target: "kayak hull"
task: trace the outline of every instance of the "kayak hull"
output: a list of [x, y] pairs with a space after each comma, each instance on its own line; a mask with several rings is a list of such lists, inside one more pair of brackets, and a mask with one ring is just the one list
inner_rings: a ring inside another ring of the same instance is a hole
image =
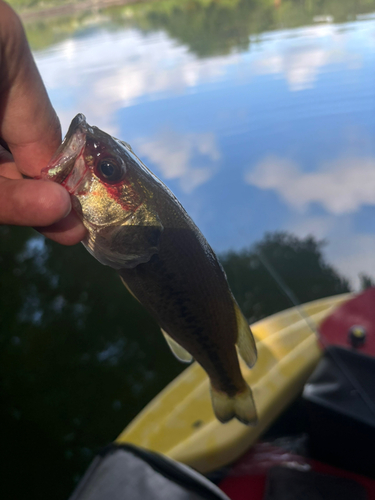
[[259, 423], [255, 426], [246, 426], [235, 420], [223, 425], [214, 416], [211, 405], [208, 378], [204, 371], [197, 363], [193, 363], [148, 404], [145, 408], [125, 429], [117, 439], [117, 443], [130, 443], [165, 455], [190, 466], [203, 473], [209, 472], [232, 462], [247, 450], [302, 390], [305, 382], [314, 369], [322, 355], [316, 332], [320, 324], [336, 307], [349, 299], [352, 295], [347, 294], [314, 301], [297, 308], [292, 308], [259, 321], [251, 326], [258, 349], [258, 360], [254, 368], [250, 370], [241, 361], [241, 369], [245, 379], [252, 389], [258, 413]]

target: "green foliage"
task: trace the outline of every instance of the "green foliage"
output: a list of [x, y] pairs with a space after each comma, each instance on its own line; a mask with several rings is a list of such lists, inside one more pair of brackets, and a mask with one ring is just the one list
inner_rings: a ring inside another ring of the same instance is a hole
[[[8, 0], [8, 3], [17, 11], [21, 12], [25, 10], [46, 9], [68, 4], [76, 4], [77, 0], [76, 1], [70, 0]], [[78, 2], [84, 0], [78, 0]]]
[[372, 287], [375, 287], [375, 279], [370, 276], [364, 273], [362, 273], [359, 275], [360, 281], [360, 288], [361, 290], [365, 290]]
[[246, 50], [249, 45], [249, 33], [258, 33], [266, 27], [269, 22], [268, 10], [273, 2], [260, 0], [212, 1], [191, 0], [182, 2], [170, 0], [166, 2], [159, 2], [142, 5], [135, 12], [135, 18], [139, 27], [146, 31], [166, 30], [171, 38], [176, 39], [180, 43], [188, 46], [190, 51], [201, 57], [226, 54], [235, 47], [239, 50]]
[[[80, 1], [64, 0], [10, 0], [11, 4], [21, 13], [43, 11], [43, 17], [35, 18], [24, 17], [28, 37], [33, 49], [40, 49], [82, 30], [91, 28], [100, 21], [101, 25], [106, 25], [111, 29], [130, 27], [148, 32], [163, 31], [180, 44], [186, 45], [190, 51], [200, 57], [226, 54], [233, 50], [247, 50], [250, 43], [256, 43], [257, 37], [261, 32], [298, 27], [313, 24], [315, 16], [331, 16], [336, 23], [355, 19], [357, 15], [371, 12], [375, 7], [375, 0], [282, 0], [278, 3], [273, 0], [164, 0], [131, 4], [102, 8], [96, 3], [91, 10], [85, 7], [79, 12], [74, 11], [69, 15], [69, 4], [79, 5]], [[58, 10], [54, 11], [55, 6], [66, 5], [65, 14], [61, 17]], [[46, 10], [50, 9], [50, 17], [45, 17]]]
[[[74, 485], [74, 481], [83, 471], [98, 449], [114, 439], [126, 425], [183, 367], [170, 353], [158, 327], [125, 289], [114, 271], [100, 264], [88, 254], [81, 245], [66, 249], [29, 230], [0, 226], [0, 386], [0, 410], [2, 451], [7, 457], [7, 465], [1, 469], [0, 476], [4, 498], [66, 499]], [[347, 291], [349, 285], [323, 260], [321, 243], [311, 237], [303, 239], [282, 232], [268, 235], [249, 250], [227, 253], [222, 259], [233, 291], [245, 313], [253, 321], [292, 305], [256, 256], [261, 252], [302, 302]], [[13, 481], [14, 471], [22, 475], [23, 481]]]
[[68, 16], [62, 16], [52, 19], [42, 19], [26, 24], [26, 32], [29, 43], [34, 51], [40, 50], [53, 45], [70, 37], [73, 33], [77, 34], [86, 21], [91, 19], [91, 14], [86, 12]]
[[312, 236], [302, 239], [285, 232], [267, 233], [264, 239], [249, 249], [238, 252], [229, 252], [221, 256], [221, 261], [226, 272], [232, 291], [245, 315], [252, 322], [292, 306], [291, 301], [280, 287], [261, 261], [265, 259], [281, 278], [284, 283], [294, 294], [300, 303], [306, 302], [327, 296], [349, 292], [349, 282], [341, 276], [325, 261], [322, 252], [324, 242], [315, 240]]
[[312, 24], [316, 16], [330, 15], [335, 22], [346, 22], [351, 19], [355, 19], [358, 14], [370, 12], [375, 8], [375, 0], [280, 0], [280, 2], [273, 0], [166, 0], [142, 4], [133, 7], [133, 18], [140, 27], [149, 30], [163, 29], [173, 38], [188, 46], [191, 51], [200, 57], [226, 54], [233, 50], [247, 50], [250, 42], [249, 38], [254, 37], [263, 32], [278, 29], [287, 29]]
[[[161, 390], [183, 367], [171, 355], [157, 326], [125, 289], [115, 272], [97, 263], [81, 245], [71, 248], [65, 248], [45, 240], [41, 236], [19, 228], [0, 227], [1, 280], [0, 329], [0, 418], [6, 446], [2, 440], [3, 453], [9, 457], [8, 466], [19, 472], [22, 462], [22, 474], [27, 476], [32, 483], [40, 483], [38, 498], [66, 499], [74, 484], [73, 477], [82, 472], [98, 449], [110, 442], [153, 396]], [[17, 493], [14, 498], [32, 498], [28, 481], [24, 476], [22, 482], [10, 485], [10, 490]], [[3, 498], [13, 498], [4, 492], [4, 482], [9, 471], [5, 468], [1, 469]], [[42, 464], [50, 472], [47, 481]]]

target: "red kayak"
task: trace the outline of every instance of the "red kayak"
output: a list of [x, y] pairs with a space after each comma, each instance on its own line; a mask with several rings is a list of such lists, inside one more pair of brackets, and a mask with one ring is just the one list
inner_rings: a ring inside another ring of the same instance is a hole
[[357, 351], [371, 356], [375, 356], [375, 288], [370, 288], [340, 306], [322, 322], [319, 329], [321, 340], [323, 346], [334, 345], [357, 350]]

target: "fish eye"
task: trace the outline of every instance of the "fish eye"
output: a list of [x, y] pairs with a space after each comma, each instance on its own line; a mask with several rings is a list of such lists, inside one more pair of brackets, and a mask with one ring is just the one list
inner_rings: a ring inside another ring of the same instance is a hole
[[105, 182], [112, 183], [119, 182], [122, 178], [124, 174], [124, 170], [123, 165], [118, 163], [115, 159], [111, 158], [106, 158], [101, 160], [100, 160], [96, 168], [96, 172], [99, 178]]

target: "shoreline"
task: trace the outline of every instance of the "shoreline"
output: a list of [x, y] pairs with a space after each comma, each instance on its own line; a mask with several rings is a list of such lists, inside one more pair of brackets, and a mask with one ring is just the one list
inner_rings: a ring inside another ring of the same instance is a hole
[[101, 9], [106, 7], [132, 4], [139, 3], [145, 3], [154, 2], [158, 0], [83, 0], [76, 3], [71, 3], [32, 10], [27, 10], [18, 12], [18, 15], [21, 19], [24, 22], [64, 15], [68, 15], [91, 9]]

